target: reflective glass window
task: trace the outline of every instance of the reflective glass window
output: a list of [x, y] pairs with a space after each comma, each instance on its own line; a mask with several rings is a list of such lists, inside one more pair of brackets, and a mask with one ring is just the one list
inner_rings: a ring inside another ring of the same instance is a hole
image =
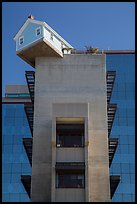
[[18, 164], [13, 164], [12, 167], [12, 173], [17, 173], [21, 172], [21, 164], [20, 164], [16, 163]]
[[5, 202], [9, 202], [9, 193], [3, 193], [2, 197], [2, 201]]
[[10, 194], [10, 202], [19, 202], [20, 200], [20, 195], [18, 194], [16, 194], [12, 193], [14, 194]]
[[130, 183], [130, 174], [122, 174], [121, 178], [121, 182], [124, 183]]
[[131, 199], [131, 194], [124, 194], [123, 197], [123, 202], [130, 202], [132, 198]]

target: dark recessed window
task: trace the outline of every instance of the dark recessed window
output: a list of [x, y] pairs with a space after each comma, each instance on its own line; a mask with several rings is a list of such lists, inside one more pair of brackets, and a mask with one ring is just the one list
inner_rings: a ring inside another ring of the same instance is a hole
[[83, 147], [84, 145], [84, 124], [56, 124], [56, 137], [57, 147]]
[[70, 173], [72, 172], [68, 173], [67, 173], [60, 172], [56, 173], [56, 188], [84, 188], [85, 185], [84, 184], [85, 180], [84, 182], [85, 179], [84, 178], [84, 173]]
[[41, 33], [41, 28], [40, 27], [36, 29], [36, 36], [40, 35]]
[[22, 45], [24, 42], [24, 37], [20, 37], [19, 40], [19, 45]]
[[53, 40], [53, 34], [51, 32], [50, 37], [50, 39]]

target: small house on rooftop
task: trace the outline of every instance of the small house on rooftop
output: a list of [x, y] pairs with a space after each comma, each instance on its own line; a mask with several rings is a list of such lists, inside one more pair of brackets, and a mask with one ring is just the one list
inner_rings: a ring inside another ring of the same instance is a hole
[[34, 16], [29, 16], [25, 23], [24, 24], [13, 39], [16, 41], [16, 54], [25, 61], [33, 67], [35, 68], [35, 58], [38, 57], [63, 57], [63, 53], [68, 54], [70, 54], [73, 47], [67, 42], [57, 33], [46, 23], [41, 21], [34, 20]]

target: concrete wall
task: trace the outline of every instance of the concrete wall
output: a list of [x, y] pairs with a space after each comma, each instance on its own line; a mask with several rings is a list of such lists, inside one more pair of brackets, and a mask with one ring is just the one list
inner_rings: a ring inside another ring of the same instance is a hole
[[[84, 199], [85, 196], [85, 193], [84, 189], [66, 189], [68, 190], [64, 189], [57, 189], [56, 192], [56, 198], [55, 202], [82, 202], [86, 201]], [[62, 198], [62, 201], [61, 200]]]
[[[32, 202], [45, 202], [54, 200], [58, 200], [58, 193], [54, 193], [55, 197], [53, 200], [52, 195], [52, 191], [56, 192], [53, 184], [53, 180], [55, 181], [53, 173], [54, 172], [53, 157], [54, 159], [52, 152], [56, 145], [53, 139], [53, 132], [55, 121], [53, 114], [56, 115], [56, 110], [53, 110], [53, 104], [58, 104], [62, 107], [62, 103], [67, 104], [71, 103], [71, 113], [75, 113], [70, 116], [75, 117], [76, 106], [72, 104], [78, 104], [77, 118], [82, 116], [82, 110], [80, 107], [82, 103], [87, 104], [84, 111], [88, 110], [85, 116], [86, 125], [85, 130], [85, 146], [84, 150], [85, 152], [86, 176], [85, 180], [86, 184], [84, 194], [84, 201], [106, 202], [110, 201], [109, 170], [107, 123], [107, 113], [106, 90], [106, 80], [105, 55], [93, 55], [89, 54], [85, 55], [75, 55], [66, 55], [62, 58], [49, 57], [49, 58], [44, 57], [36, 58], [35, 88], [34, 121], [33, 151], [32, 168], [32, 190], [31, 188]], [[69, 117], [66, 113], [63, 117]]]
[[85, 161], [84, 152], [84, 148], [80, 148], [78, 147], [76, 148], [56, 148], [56, 161], [59, 162], [73, 162], [71, 161], [83, 162]]

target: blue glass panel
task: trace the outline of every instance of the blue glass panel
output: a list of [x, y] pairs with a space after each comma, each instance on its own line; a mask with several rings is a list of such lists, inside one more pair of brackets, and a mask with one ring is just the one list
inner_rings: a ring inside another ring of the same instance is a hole
[[119, 137], [119, 141], [120, 145], [124, 144], [127, 145], [128, 143], [128, 136], [126, 134], [125, 136], [121, 136]]
[[11, 164], [9, 164], [3, 163], [2, 166], [2, 172], [5, 173], [11, 173]]
[[128, 154], [129, 153], [128, 149], [128, 145], [120, 145], [121, 150], [121, 154]]
[[13, 153], [22, 153], [23, 145], [13, 145]]
[[131, 190], [132, 194], [135, 194], [135, 184], [131, 184]]
[[121, 155], [117, 153], [115, 153], [114, 157], [112, 162], [115, 163], [120, 163], [121, 161]]
[[132, 193], [132, 189], [131, 185], [133, 184], [128, 183], [130, 184], [126, 183], [122, 183], [121, 185], [123, 186], [123, 191], [125, 194], [129, 194]]
[[2, 182], [7, 183], [9, 183], [11, 180], [11, 174], [7, 173], [3, 173], [2, 176]]
[[22, 145], [23, 139], [22, 140], [23, 136], [21, 135], [14, 135], [13, 138], [13, 144], [18, 144]]
[[127, 100], [131, 100], [135, 98], [134, 92], [130, 91], [126, 91], [126, 98]]
[[130, 154], [134, 154], [135, 152], [135, 145], [129, 145], [129, 152]]
[[125, 90], [126, 86], [124, 82], [118, 82], [118, 90], [116, 91], [121, 92], [125, 92]]
[[3, 134], [3, 140], [2, 141], [4, 145], [11, 145], [13, 142], [13, 136], [11, 135], [7, 135]]
[[121, 170], [121, 168], [120, 163], [113, 163], [113, 170], [117, 175], [117, 173], [120, 174]]
[[25, 193], [26, 192], [22, 184], [20, 183], [12, 183], [12, 193]]
[[120, 119], [120, 116], [118, 120], [119, 122], [119, 126], [127, 126], [128, 122], [127, 123], [127, 118], [123, 118], [121, 117]]
[[21, 175], [20, 173], [12, 173], [11, 178], [11, 182], [14, 183], [20, 183]]
[[123, 197], [123, 201], [126, 202], [131, 202], [131, 198], [132, 200], [131, 195], [132, 194], [124, 194]]
[[29, 197], [25, 194], [21, 194], [20, 198], [20, 202], [30, 202], [30, 201]]
[[132, 198], [132, 200], [130, 201], [135, 202], [135, 194], [131, 194]]
[[135, 173], [135, 164], [134, 163], [130, 163], [129, 167], [130, 165], [130, 173]]
[[117, 188], [116, 189], [115, 193], [117, 194], [118, 193], [119, 194], [123, 192], [123, 190], [122, 183], [121, 180]]
[[21, 172], [21, 164], [15, 164], [15, 162], [12, 166], [12, 173], [17, 173]]
[[9, 193], [3, 193], [2, 198], [2, 202], [9, 202]]
[[4, 183], [3, 181], [2, 186], [2, 192], [5, 193], [9, 193], [8, 188], [8, 183]]
[[135, 120], [132, 116], [131, 118], [129, 117], [127, 121], [128, 126], [133, 126], [134, 128], [135, 124]]
[[20, 195], [18, 194], [16, 194], [12, 193], [14, 194], [10, 194], [10, 202], [19, 202], [20, 200]]
[[127, 108], [127, 118], [132, 118], [130, 117], [135, 118], [135, 109], [133, 108]]
[[2, 153], [2, 163], [12, 163], [12, 154], [8, 153], [4, 153], [3, 155]]
[[122, 154], [121, 157], [121, 161], [119, 162], [125, 163], [129, 163], [130, 161], [130, 154]]
[[135, 163], [135, 155], [134, 154], [130, 154], [130, 163]]
[[121, 182], [124, 183], [130, 183], [130, 174], [122, 174], [121, 177]]
[[135, 174], [130, 174], [131, 183], [134, 184], [135, 182]]
[[122, 201], [122, 194], [117, 194], [113, 196], [112, 201], [113, 202], [118, 202]]
[[3, 153], [12, 153], [12, 146], [10, 145], [3, 145], [2, 149], [3, 147]]
[[129, 140], [129, 144], [131, 144], [135, 145], [135, 139], [134, 135], [129, 135], [128, 140]]
[[20, 154], [18, 154], [14, 153], [12, 156], [12, 161], [15, 165], [15, 163], [20, 163]]
[[120, 118], [126, 118], [126, 108], [118, 108], [118, 114]]
[[27, 164], [22, 164], [22, 171], [25, 175], [25, 173], [28, 174], [31, 172], [31, 168], [30, 164], [26, 163]]
[[122, 163], [121, 165], [122, 169], [122, 173], [129, 173], [129, 164], [125, 163]]

